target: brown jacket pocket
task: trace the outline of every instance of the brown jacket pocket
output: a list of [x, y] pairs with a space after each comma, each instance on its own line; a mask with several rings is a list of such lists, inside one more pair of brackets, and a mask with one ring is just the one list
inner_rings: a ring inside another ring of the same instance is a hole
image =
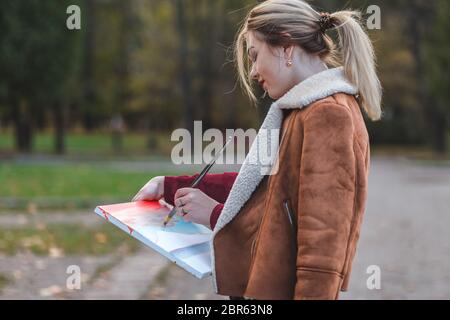
[[297, 225], [297, 219], [296, 215], [292, 209], [290, 205], [290, 201], [287, 199], [283, 201], [283, 208], [289, 222], [292, 232], [292, 237], [291, 246], [294, 253], [296, 254], [297, 250], [297, 230], [298, 232]]

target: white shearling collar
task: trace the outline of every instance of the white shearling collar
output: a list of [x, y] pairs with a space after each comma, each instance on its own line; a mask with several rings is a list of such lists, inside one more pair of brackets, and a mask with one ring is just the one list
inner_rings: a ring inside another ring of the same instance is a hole
[[344, 74], [343, 66], [338, 68], [328, 69], [312, 76], [306, 79], [295, 86], [275, 102], [279, 108], [284, 109], [302, 108], [318, 100], [322, 99], [339, 92], [343, 92], [349, 94], [356, 94], [358, 91], [355, 86], [348, 81]]

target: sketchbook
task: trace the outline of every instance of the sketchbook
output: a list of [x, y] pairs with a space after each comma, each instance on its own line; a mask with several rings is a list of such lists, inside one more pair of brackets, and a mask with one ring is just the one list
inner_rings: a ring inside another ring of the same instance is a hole
[[134, 202], [97, 206], [94, 212], [102, 217], [122, 230], [169, 259], [199, 279], [211, 275], [211, 265], [210, 248], [209, 243], [212, 235], [212, 231], [204, 226], [190, 222], [186, 222], [178, 216], [174, 216], [169, 222], [166, 227], [162, 227], [164, 219], [170, 211], [168, 207], [163, 205], [157, 201], [138, 201]]

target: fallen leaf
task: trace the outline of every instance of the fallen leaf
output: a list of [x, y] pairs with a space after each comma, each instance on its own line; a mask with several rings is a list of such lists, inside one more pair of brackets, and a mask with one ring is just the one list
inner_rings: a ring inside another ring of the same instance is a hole
[[54, 285], [47, 288], [44, 288], [39, 291], [40, 296], [45, 297], [54, 296], [62, 293], [63, 291], [61, 287]]
[[37, 212], [37, 208], [38, 208], [36, 203], [32, 202], [29, 202], [27, 208], [27, 212], [30, 214], [35, 215]]
[[63, 249], [56, 247], [52, 247], [50, 248], [49, 249], [49, 256], [52, 258], [58, 258], [64, 256], [64, 252]]
[[106, 234], [99, 232], [98, 231], [95, 235], [95, 238], [98, 243], [105, 244], [107, 242], [107, 238]]

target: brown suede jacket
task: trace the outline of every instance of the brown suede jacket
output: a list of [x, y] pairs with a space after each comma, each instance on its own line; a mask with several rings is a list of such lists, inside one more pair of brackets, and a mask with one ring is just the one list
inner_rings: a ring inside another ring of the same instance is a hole
[[[254, 143], [238, 175], [216, 225], [211, 243], [212, 254], [213, 280], [217, 294], [259, 299], [337, 299], [340, 291], [347, 291], [348, 284], [366, 203], [370, 152], [368, 135], [360, 107], [356, 99], [357, 89], [346, 80], [341, 67], [325, 71], [305, 80], [272, 105], [261, 129], [280, 129], [278, 153], [270, 168], [278, 168], [270, 174], [262, 174], [262, 165], [253, 162], [258, 143]], [[259, 146], [265, 146], [258, 133]]]

